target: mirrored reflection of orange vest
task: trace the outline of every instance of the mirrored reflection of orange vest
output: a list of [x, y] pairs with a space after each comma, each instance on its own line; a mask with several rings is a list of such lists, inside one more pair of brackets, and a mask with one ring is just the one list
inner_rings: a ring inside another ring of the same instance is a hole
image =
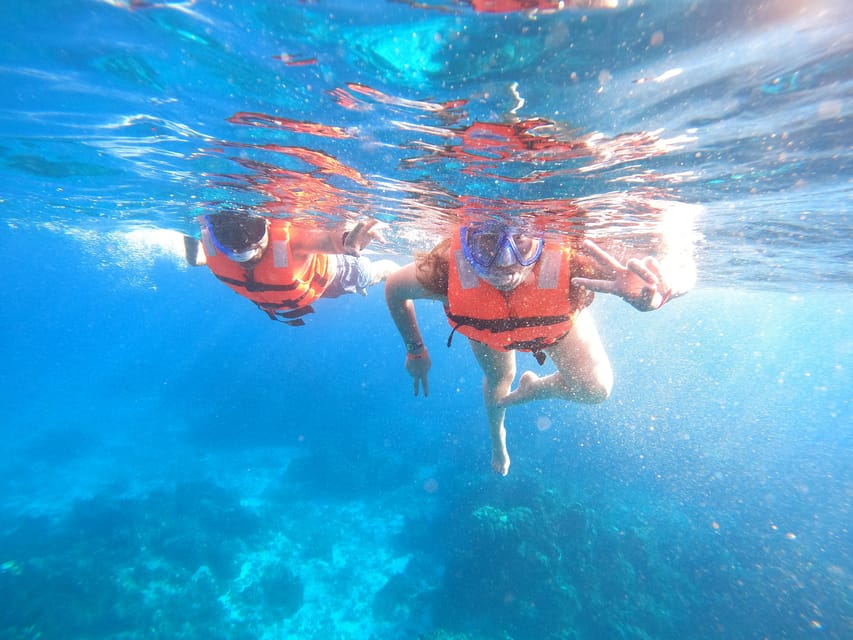
[[216, 276], [236, 292], [254, 302], [273, 319], [296, 325], [304, 324], [300, 317], [313, 311], [310, 305], [322, 295], [332, 279], [329, 256], [323, 253], [311, 254], [307, 260], [294, 260], [291, 250], [291, 241], [299, 232], [284, 220], [270, 219], [268, 228], [269, 243], [260, 260], [252, 263], [238, 263], [217, 251], [207, 229], [202, 230], [202, 242], [209, 267]]
[[470, 0], [472, 7], [476, 12], [499, 13], [505, 13], [535, 9], [555, 11], [563, 7], [558, 0]]
[[545, 360], [541, 350], [568, 334], [582, 305], [575, 304], [570, 296], [571, 272], [571, 251], [568, 247], [548, 251], [547, 244], [535, 266], [524, 282], [511, 291], [501, 291], [479, 278], [464, 256], [459, 236], [456, 232], [451, 238], [449, 265], [448, 300], [445, 310], [453, 330], [497, 350], [514, 350], [533, 351], [540, 363]]

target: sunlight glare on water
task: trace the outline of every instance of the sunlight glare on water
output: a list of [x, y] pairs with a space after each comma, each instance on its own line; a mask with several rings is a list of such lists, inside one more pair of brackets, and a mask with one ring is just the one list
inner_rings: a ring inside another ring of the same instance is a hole
[[[67, 30], [30, 56], [29, 66], [5, 69], [30, 88], [6, 97], [5, 130], [17, 123], [4, 152], [6, 172], [19, 177], [9, 218], [22, 225], [46, 216], [75, 227], [106, 219], [118, 224], [147, 223], [184, 231], [199, 212], [212, 207], [253, 207], [264, 201], [270, 213], [334, 220], [370, 213], [396, 223], [398, 250], [411, 250], [410, 239], [438, 232], [475, 198], [486, 215], [541, 216], [556, 233], [578, 232], [577, 225], [617, 233], [626, 220], [642, 223], [655, 201], [683, 201], [705, 209], [693, 221], [704, 242], [699, 258], [707, 283], [792, 287], [803, 277], [826, 283], [849, 280], [850, 197], [848, 156], [852, 37], [842, 2], [796, 3], [556, 2], [520, 12], [501, 2], [372, 3], [365, 12], [341, 1], [303, 5], [248, 3], [237, 8], [202, 2], [153, 3], [118, 0], [79, 8], [66, 16]], [[33, 12], [15, 12], [6, 23], [37, 33], [48, 32], [47, 4]], [[263, 188], [276, 183], [279, 191], [306, 188], [300, 204]], [[34, 182], [57, 186], [34, 195]], [[791, 246], [781, 257], [772, 247]]]

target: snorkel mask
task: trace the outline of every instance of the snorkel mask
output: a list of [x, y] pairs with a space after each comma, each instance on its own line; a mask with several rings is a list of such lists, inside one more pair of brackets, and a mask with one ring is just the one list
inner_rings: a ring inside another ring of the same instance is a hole
[[248, 262], [257, 257], [264, 248], [267, 238], [267, 223], [265, 219], [259, 216], [230, 214], [223, 214], [204, 215], [203, 220], [210, 239], [217, 250], [234, 262], [243, 263]]
[[526, 268], [536, 263], [541, 255], [544, 243], [544, 239], [515, 228], [489, 224], [472, 224], [461, 227], [460, 232], [461, 245], [465, 258], [478, 274], [482, 276], [486, 275], [493, 266], [510, 267], [516, 264]]

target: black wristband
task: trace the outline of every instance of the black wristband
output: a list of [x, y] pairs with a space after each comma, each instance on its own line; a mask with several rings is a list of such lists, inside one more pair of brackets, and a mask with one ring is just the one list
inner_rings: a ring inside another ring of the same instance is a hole
[[342, 253], [348, 255], [356, 257], [360, 257], [360, 249], [356, 246], [347, 246], [347, 241], [350, 235], [351, 231], [344, 231], [341, 238], [342, 246]]

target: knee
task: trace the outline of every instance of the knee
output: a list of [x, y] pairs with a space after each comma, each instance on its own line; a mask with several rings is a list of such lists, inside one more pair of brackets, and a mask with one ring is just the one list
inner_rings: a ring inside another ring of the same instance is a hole
[[613, 385], [613, 373], [608, 363], [601, 363], [585, 376], [578, 378], [567, 384], [564, 396], [568, 399], [578, 402], [589, 404], [596, 404], [601, 403], [608, 399], [611, 393]]
[[594, 369], [593, 374], [589, 382], [589, 386], [588, 390], [589, 396], [589, 402], [594, 404], [603, 402], [608, 399], [611, 394], [613, 386], [613, 373], [609, 363], [603, 363]]
[[483, 376], [483, 383], [484, 389], [497, 392], [504, 393], [511, 387], [515, 377], [515, 370], [513, 369], [512, 371], [502, 372], [498, 375], [489, 375], [487, 374]]
[[612, 377], [607, 380], [596, 380], [592, 381], [587, 391], [587, 402], [591, 404], [597, 404], [606, 401], [609, 397], [612, 391], [613, 382]]

